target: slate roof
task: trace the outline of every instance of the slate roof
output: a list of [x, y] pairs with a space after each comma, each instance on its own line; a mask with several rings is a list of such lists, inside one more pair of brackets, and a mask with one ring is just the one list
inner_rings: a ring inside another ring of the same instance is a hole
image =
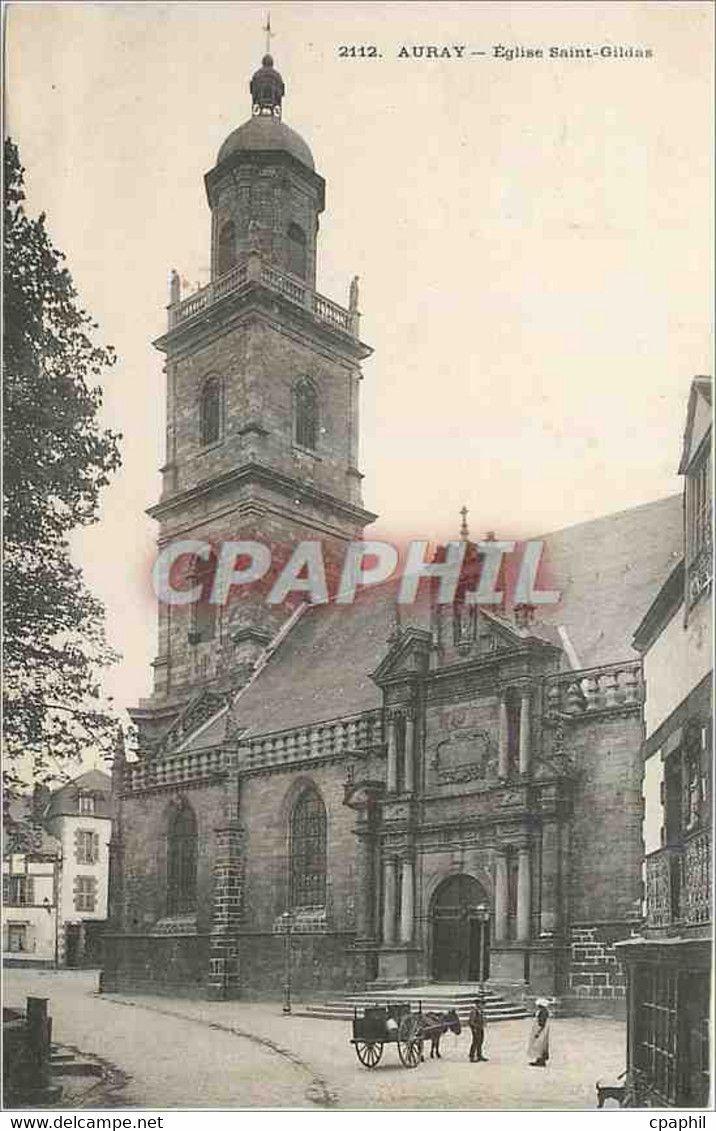
[[562, 593], [560, 605], [540, 608], [539, 617], [546, 624], [565, 627], [582, 669], [638, 657], [631, 641], [636, 629], [662, 585], [683, 554], [682, 496], [677, 495], [571, 527], [545, 536], [544, 560], [551, 578]]
[[99, 770], [90, 770], [53, 791], [45, 815], [45, 819], [63, 815], [75, 816], [79, 814], [78, 802], [79, 792], [94, 794], [96, 800], [94, 816], [111, 818], [113, 814], [113, 800], [111, 794], [111, 776]]
[[[247, 726], [247, 736], [312, 724], [379, 708], [382, 704], [382, 695], [370, 676], [388, 651], [388, 638], [394, 623], [397, 583], [392, 582], [360, 589], [352, 605], [311, 606], [306, 609], [256, 680], [240, 696], [234, 713], [240, 726]], [[402, 626], [428, 627], [428, 612], [425, 602], [420, 600], [400, 613]]]
[[[632, 643], [634, 631], [682, 553], [682, 496], [675, 496], [581, 524], [544, 536], [549, 583], [563, 592], [559, 606], [542, 606], [531, 634], [560, 645], [559, 627], [564, 626], [582, 669], [638, 657]], [[308, 607], [257, 677], [238, 697], [234, 716], [247, 737], [313, 724], [380, 708], [383, 697], [369, 676], [385, 656], [395, 613], [396, 582], [362, 589], [353, 605]], [[402, 626], [429, 627], [426, 599], [402, 610]], [[222, 740], [226, 718], [217, 720], [195, 740], [198, 747]], [[564, 668], [572, 666], [565, 655]]]
[[32, 843], [31, 854], [44, 855], [57, 855], [61, 847], [61, 842], [44, 828], [37, 819], [32, 795], [13, 796], [6, 807], [6, 813], [3, 825], [3, 854], [7, 853], [13, 849], [14, 833], [18, 827], [28, 835]]

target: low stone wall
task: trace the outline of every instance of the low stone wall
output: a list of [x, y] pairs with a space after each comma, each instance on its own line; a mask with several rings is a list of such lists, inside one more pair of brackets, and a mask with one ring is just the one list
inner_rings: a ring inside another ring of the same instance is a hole
[[[291, 972], [292, 992], [299, 999], [316, 999], [331, 993], [343, 993], [358, 992], [364, 988], [366, 977], [366, 956], [353, 950], [353, 934], [346, 932], [327, 932], [312, 934], [291, 934]], [[281, 934], [258, 933], [239, 935], [239, 958], [241, 997], [248, 999], [278, 999], [283, 995], [285, 960], [285, 936]]]
[[106, 934], [104, 939], [104, 963], [101, 976], [101, 988], [103, 992], [122, 991], [137, 991], [176, 996], [205, 997], [209, 968], [209, 935], [171, 936], [126, 935]]

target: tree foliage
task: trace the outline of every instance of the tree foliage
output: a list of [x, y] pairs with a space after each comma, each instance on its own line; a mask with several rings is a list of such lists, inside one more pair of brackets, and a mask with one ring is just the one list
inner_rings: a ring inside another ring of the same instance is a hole
[[45, 214], [33, 220], [24, 211], [23, 171], [16, 146], [8, 138], [4, 151], [4, 706], [6, 770], [10, 779], [17, 775], [19, 759], [30, 759], [37, 780], [53, 775], [57, 763], [73, 758], [95, 745], [108, 750], [116, 738], [118, 724], [102, 702], [100, 671], [117, 658], [105, 641], [102, 604], [87, 590], [81, 572], [72, 562], [67, 538], [71, 531], [97, 521], [100, 492], [120, 464], [119, 435], [102, 428], [98, 419], [103, 395], [96, 381], [116, 360], [113, 348], [94, 343], [95, 322], [81, 307], [63, 254], [53, 247], [45, 226]]

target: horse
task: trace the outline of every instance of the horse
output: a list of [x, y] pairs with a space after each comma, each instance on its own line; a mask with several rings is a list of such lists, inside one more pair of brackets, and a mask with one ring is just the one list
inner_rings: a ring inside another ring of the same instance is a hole
[[440, 1049], [440, 1039], [445, 1032], [450, 1031], [457, 1035], [461, 1034], [461, 1025], [458, 1013], [454, 1008], [441, 1013], [433, 1012], [420, 1013], [417, 1017], [417, 1024], [414, 1038], [419, 1042], [421, 1060], [424, 1060], [423, 1049], [424, 1040], [430, 1039], [431, 1043], [430, 1058], [441, 1058]]

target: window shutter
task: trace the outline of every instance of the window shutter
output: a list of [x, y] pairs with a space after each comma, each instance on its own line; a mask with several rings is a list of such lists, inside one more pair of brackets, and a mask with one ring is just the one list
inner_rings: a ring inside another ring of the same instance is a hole
[[34, 904], [34, 877], [27, 875], [26, 882], [25, 903], [28, 905]]

